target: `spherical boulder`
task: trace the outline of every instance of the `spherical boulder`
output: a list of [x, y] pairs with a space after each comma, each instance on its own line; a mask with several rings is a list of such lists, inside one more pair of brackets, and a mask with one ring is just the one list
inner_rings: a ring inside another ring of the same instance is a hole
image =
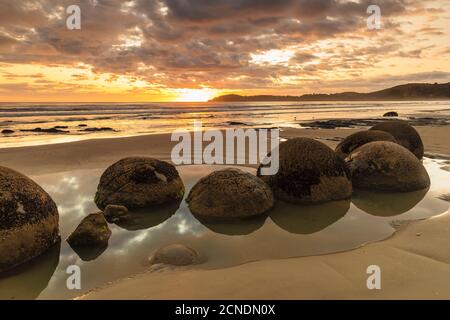
[[107, 168], [101, 177], [95, 197], [95, 202], [100, 209], [104, 210], [106, 206], [111, 204], [124, 206], [131, 210], [144, 208], [182, 199], [185, 191], [184, 185], [175, 167], [167, 162], [147, 157], [130, 157], [119, 161]]
[[362, 131], [354, 133], [347, 137], [336, 147], [335, 151], [338, 155], [344, 159], [354, 150], [359, 147], [367, 143], [375, 141], [385, 141], [396, 142], [395, 138], [391, 134], [387, 132], [375, 130], [370, 130], [366, 131]]
[[424, 152], [424, 148], [422, 140], [420, 136], [416, 130], [410, 125], [405, 121], [395, 120], [388, 121], [382, 122], [374, 126], [369, 130], [375, 130], [387, 132], [391, 134], [396, 140], [399, 144], [403, 146], [407, 149], [411, 151], [418, 159], [422, 159]]
[[157, 250], [149, 260], [151, 265], [160, 263], [169, 265], [178, 266], [185, 266], [194, 264], [199, 261], [199, 254], [193, 249], [185, 245], [179, 244], [173, 244], [161, 248]]
[[307, 138], [295, 138], [279, 144], [279, 171], [274, 175], [260, 175], [262, 164], [258, 170], [258, 175], [272, 187], [275, 197], [286, 202], [304, 204], [321, 203], [334, 200], [340, 200], [349, 198], [352, 193], [352, 184], [349, 178], [349, 173], [344, 160], [337, 156], [336, 153], [323, 143]]
[[366, 144], [353, 151], [346, 159], [350, 170], [354, 187], [362, 189], [395, 192], [403, 192], [421, 190], [430, 186], [430, 180], [427, 171], [419, 160], [408, 150], [402, 146], [392, 142], [379, 141]]
[[9, 269], [43, 254], [45, 252], [60, 240], [58, 224], [59, 224], [59, 216], [56, 204], [51, 198], [42, 188], [29, 178], [13, 170], [4, 167], [0, 167], [0, 272]]
[[197, 183], [191, 190], [186, 200], [190, 210], [195, 216], [214, 218], [242, 218], [260, 215], [272, 208], [274, 201], [273, 195], [270, 187], [257, 177], [247, 172], [234, 168], [230, 168], [222, 170], [216, 171], [201, 179]]

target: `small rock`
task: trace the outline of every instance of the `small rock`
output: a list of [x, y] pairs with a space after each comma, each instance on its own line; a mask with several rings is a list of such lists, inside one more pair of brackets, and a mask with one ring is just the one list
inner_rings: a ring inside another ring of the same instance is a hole
[[199, 258], [199, 254], [193, 249], [185, 245], [179, 244], [174, 244], [163, 247], [157, 250], [149, 260], [150, 264], [164, 264], [178, 266], [182, 266], [191, 265], [197, 262]]
[[85, 124], [79, 124], [78, 127], [86, 127], [89, 125]]
[[76, 229], [69, 237], [67, 241], [72, 247], [85, 246], [92, 246], [107, 245], [108, 242], [111, 235], [111, 231], [109, 228], [106, 220], [102, 213], [93, 213], [84, 218]]
[[397, 112], [393, 111], [389, 112], [388, 112], [383, 115], [383, 117], [397, 117], [399, 116]]
[[68, 133], [68, 131], [64, 131], [56, 128], [44, 129], [40, 128], [37, 128], [33, 129], [22, 129], [19, 131], [24, 132], [28, 132], [45, 133]]
[[107, 221], [110, 223], [118, 222], [123, 220], [127, 218], [128, 216], [128, 210], [125, 206], [117, 205], [107, 205], [104, 211], [104, 215]]
[[115, 130], [109, 127], [103, 127], [99, 128], [87, 128], [80, 131], [91, 132], [96, 132], [111, 131], [115, 131]]
[[416, 236], [419, 237], [423, 234], [421, 233], [416, 233]]
[[0, 133], [5, 134], [13, 134], [15, 131], [9, 129], [5, 129]]

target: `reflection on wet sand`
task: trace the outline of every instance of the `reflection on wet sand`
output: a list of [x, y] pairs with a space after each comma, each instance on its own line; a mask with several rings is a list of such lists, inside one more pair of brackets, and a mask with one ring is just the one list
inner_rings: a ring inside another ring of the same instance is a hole
[[247, 235], [252, 233], [261, 228], [264, 224], [267, 218], [266, 214], [260, 216], [243, 219], [208, 219], [196, 217], [197, 220], [210, 230], [216, 233], [233, 236], [236, 235]]
[[60, 255], [61, 242], [59, 242], [42, 255], [25, 264], [20, 266], [12, 271], [6, 272], [0, 275], [0, 300], [15, 300], [36, 299], [44, 289], [48, 286], [49, 282], [59, 263]]
[[352, 197], [352, 201], [354, 205], [363, 211], [374, 216], [385, 217], [390, 217], [402, 214], [412, 209], [424, 198], [428, 191], [428, 189], [419, 190], [419, 191], [400, 193], [388, 193], [364, 191], [361, 190], [355, 191]]
[[291, 233], [298, 234], [312, 234], [322, 230], [344, 217], [350, 208], [350, 200], [342, 200], [316, 205], [300, 205], [292, 204], [280, 201], [277, 202], [269, 215], [273, 222], [281, 228]]
[[99, 245], [95, 246], [71, 246], [71, 247], [76, 254], [84, 261], [90, 261], [94, 260], [100, 256], [108, 247], [108, 245]]
[[168, 219], [175, 214], [175, 213], [179, 208], [182, 200], [172, 203], [156, 206], [149, 208], [130, 212], [127, 217], [116, 222], [113, 223], [126, 230], [131, 231], [143, 230], [151, 228], [159, 225], [164, 222]]

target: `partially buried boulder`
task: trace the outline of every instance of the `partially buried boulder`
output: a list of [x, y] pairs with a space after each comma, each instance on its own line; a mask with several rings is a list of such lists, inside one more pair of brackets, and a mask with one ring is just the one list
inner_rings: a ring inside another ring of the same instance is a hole
[[406, 121], [396, 120], [391, 120], [380, 123], [371, 128], [370, 130], [375, 130], [387, 132], [391, 134], [396, 140], [400, 144], [412, 152], [418, 159], [422, 159], [424, 152], [424, 148], [422, 140], [420, 136], [416, 130], [410, 125]]
[[419, 160], [408, 150], [400, 145], [390, 142], [372, 142], [362, 146], [354, 151], [346, 158], [351, 174], [354, 187], [369, 190], [386, 191], [403, 192], [419, 190], [430, 187], [430, 180], [427, 171]]
[[195, 264], [199, 259], [199, 254], [193, 249], [185, 245], [179, 244], [173, 244], [161, 248], [157, 250], [149, 260], [150, 264], [158, 264], [160, 263], [170, 265], [179, 266], [183, 266]]
[[111, 235], [111, 231], [108, 226], [107, 222], [104, 217], [102, 213], [93, 213], [84, 218], [75, 230], [69, 237], [67, 240], [71, 247], [98, 246], [103, 246], [108, 244], [109, 239]]
[[352, 151], [361, 146], [367, 143], [375, 141], [385, 141], [396, 142], [395, 138], [391, 134], [387, 132], [375, 130], [370, 130], [364, 131], [354, 133], [347, 137], [336, 147], [335, 151], [340, 157], [345, 159]]
[[201, 179], [191, 190], [186, 201], [188, 202], [190, 211], [195, 215], [202, 217], [223, 218], [241, 218], [255, 216], [262, 214], [272, 208], [274, 201], [272, 192], [269, 186], [257, 177], [247, 172], [234, 168], [230, 168], [216, 171]]
[[[352, 184], [349, 178], [349, 174], [344, 160], [337, 156], [334, 151], [324, 144], [309, 138], [295, 138], [279, 144], [279, 170], [275, 175], [261, 176], [261, 179], [265, 181], [271, 186], [276, 198], [289, 202], [306, 204], [315, 203], [321, 203], [334, 200], [340, 200], [350, 198], [352, 191]], [[258, 175], [260, 175], [261, 166], [258, 170]]]
[[145, 157], [131, 157], [120, 160], [108, 168], [101, 177], [95, 198], [95, 202], [99, 208], [103, 210], [109, 204], [126, 206], [129, 210], [148, 207], [182, 199], [185, 191], [184, 185], [175, 167], [167, 162]]
[[53, 200], [42, 188], [29, 178], [13, 170], [4, 167], [0, 167], [0, 272], [4, 271], [38, 256], [42, 254], [59, 241], [59, 228], [58, 230], [59, 217], [57, 207]]

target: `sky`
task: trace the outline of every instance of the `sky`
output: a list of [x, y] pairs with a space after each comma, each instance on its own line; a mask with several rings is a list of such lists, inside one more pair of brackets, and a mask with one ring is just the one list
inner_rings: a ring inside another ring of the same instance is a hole
[[[263, 94], [286, 95], [300, 95], [310, 93], [330, 93], [348, 91], [368, 92], [410, 82], [450, 82], [450, 0], [187, 0], [48, 0], [22, 1], [0, 0], [0, 102], [92, 102], [205, 101], [219, 95], [232, 93], [247, 95]], [[66, 23], [69, 15], [66, 10], [71, 5], [78, 5], [81, 10], [81, 30], [68, 30]], [[367, 7], [377, 4], [381, 10], [381, 29], [367, 28]]]

